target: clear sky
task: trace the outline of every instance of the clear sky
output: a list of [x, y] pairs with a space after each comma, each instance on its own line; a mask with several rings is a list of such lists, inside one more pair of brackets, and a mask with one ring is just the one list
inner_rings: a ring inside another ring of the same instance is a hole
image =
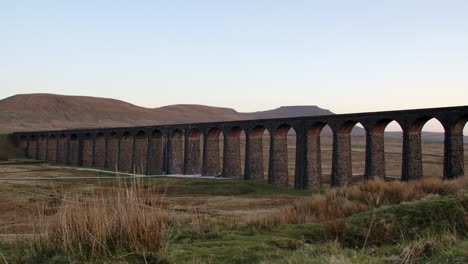
[[0, 98], [20, 93], [36, 93], [40, 92], [117, 98], [148, 108], [183, 103], [231, 107], [239, 111], [253, 111], [269, 109], [284, 105], [315, 105], [340, 113], [460, 105], [468, 105], [468, 1], [437, 0], [299, 1], [290, 0], [206, 1], [120, 1], [116, 0], [72, 1], [29, 1], [16, 0], [0, 2]]

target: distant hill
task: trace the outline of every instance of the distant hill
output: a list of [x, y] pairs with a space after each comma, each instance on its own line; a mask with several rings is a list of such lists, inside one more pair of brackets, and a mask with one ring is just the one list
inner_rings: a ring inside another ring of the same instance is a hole
[[233, 109], [198, 105], [171, 105], [158, 108], [144, 108], [122, 101], [113, 99], [81, 96], [70, 96], [51, 94], [20, 94], [0, 100], [0, 133], [8, 133], [18, 131], [52, 130], [82, 128], [112, 127], [138, 126], [183, 123], [225, 121], [287, 117], [308, 116], [330, 114], [334, 113], [315, 106], [285, 106], [272, 110], [250, 113], [240, 113]]

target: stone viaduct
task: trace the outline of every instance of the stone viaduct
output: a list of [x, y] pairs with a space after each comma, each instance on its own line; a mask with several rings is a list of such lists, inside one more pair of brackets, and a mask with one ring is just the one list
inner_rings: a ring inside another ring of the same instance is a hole
[[[278, 186], [288, 186], [288, 174], [287, 135], [290, 128], [295, 130], [296, 142], [294, 187], [298, 189], [313, 189], [322, 187], [322, 179], [320, 137], [322, 129], [327, 125], [333, 130], [333, 145], [331, 186], [339, 186], [351, 184], [352, 174], [350, 132], [358, 122], [365, 128], [366, 137], [365, 179], [385, 178], [384, 131], [389, 122], [395, 121], [401, 126], [403, 133], [403, 151], [401, 180], [406, 181], [420, 179], [423, 175], [422, 164], [421, 131], [425, 123], [432, 118], [439, 120], [445, 130], [444, 165], [444, 179], [451, 179], [464, 175], [464, 160], [463, 129], [468, 119], [468, 106], [334, 115], [222, 122], [165, 125], [118, 128], [86, 129], [55, 131], [21, 132], [14, 133], [13, 137], [28, 157], [53, 163], [104, 168], [126, 172], [133, 172], [146, 175], [187, 174], [213, 175], [220, 170], [224, 176], [248, 179], [264, 178], [262, 138], [266, 129], [270, 136], [268, 183]], [[245, 135], [245, 148], [244, 171], [241, 165], [241, 147], [240, 136], [243, 131]], [[223, 153], [220, 153], [220, 134], [223, 138]]]

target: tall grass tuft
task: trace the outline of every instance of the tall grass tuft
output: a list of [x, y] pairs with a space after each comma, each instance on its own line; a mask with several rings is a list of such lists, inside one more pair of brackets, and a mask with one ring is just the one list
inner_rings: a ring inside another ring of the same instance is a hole
[[468, 177], [463, 177], [454, 181], [434, 180], [426, 180], [411, 182], [387, 182], [379, 180], [367, 181], [351, 187], [342, 187], [329, 190], [323, 195], [319, 195], [299, 200], [292, 207], [280, 209], [274, 212], [262, 215], [250, 220], [249, 224], [262, 227], [271, 227], [286, 224], [301, 224], [315, 222], [325, 222], [336, 221], [358, 213], [382, 206], [397, 204], [406, 201], [418, 200], [430, 195], [445, 195], [454, 194], [460, 190], [468, 187]]
[[150, 193], [149, 189], [143, 187], [141, 180], [133, 179], [130, 183], [121, 181], [115, 186], [108, 188], [102, 186], [95, 193], [64, 199], [58, 209], [57, 214], [48, 221], [42, 220], [41, 222], [48, 223], [43, 234], [36, 240], [36, 247], [44, 254], [48, 251], [59, 249], [68, 255], [81, 257], [85, 259], [100, 259], [104, 257], [116, 258], [121, 253], [140, 255], [150, 254], [159, 259], [164, 256], [170, 233], [170, 228], [168, 227], [169, 217], [160, 209], [161, 195]]

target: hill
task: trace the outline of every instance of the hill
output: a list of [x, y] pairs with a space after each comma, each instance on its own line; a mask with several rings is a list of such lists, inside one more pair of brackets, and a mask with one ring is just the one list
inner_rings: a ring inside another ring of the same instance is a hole
[[224, 121], [305, 116], [321, 115], [334, 113], [315, 106], [285, 106], [272, 110], [250, 113], [240, 113], [233, 109], [200, 105], [189, 105], [185, 104], [164, 106], [159, 108], [145, 108], [122, 101], [113, 99], [81, 96], [70, 96], [51, 94], [20, 94], [0, 100], [0, 133], [8, 133], [18, 131], [57, 130], [62, 129], [108, 127], [119, 127], [184, 123]]

